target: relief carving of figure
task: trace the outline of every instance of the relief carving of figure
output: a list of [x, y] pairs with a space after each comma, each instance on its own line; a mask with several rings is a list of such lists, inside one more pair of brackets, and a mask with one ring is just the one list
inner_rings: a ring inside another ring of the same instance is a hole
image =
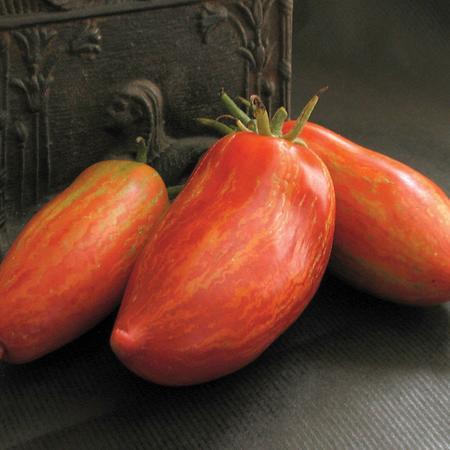
[[117, 159], [135, 159], [138, 150], [137, 137], [142, 137], [148, 147], [148, 163], [160, 173], [166, 184], [170, 186], [181, 183], [189, 175], [201, 156], [217, 139], [213, 137], [197, 136], [175, 139], [166, 134], [163, 110], [163, 99], [159, 86], [148, 80], [134, 80], [115, 92], [107, 110], [110, 121], [107, 130], [116, 136], [116, 149], [105, 157]]

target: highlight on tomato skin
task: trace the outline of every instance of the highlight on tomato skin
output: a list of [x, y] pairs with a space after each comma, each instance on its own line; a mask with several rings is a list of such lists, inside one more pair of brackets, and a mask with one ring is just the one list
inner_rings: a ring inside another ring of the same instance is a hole
[[121, 361], [136, 374], [155, 383], [174, 386], [198, 384], [224, 376], [245, 366], [255, 359], [298, 318], [316, 292], [326, 267], [331, 250], [335, 213], [334, 189], [326, 167], [316, 155], [307, 149], [299, 151], [297, 146], [282, 139], [243, 132], [238, 132], [217, 142], [206, 154], [144, 248], [132, 272], [111, 337], [111, 347]]
[[154, 170], [145, 164], [129, 161], [103, 161], [88, 168], [65, 190], [43, 207], [26, 225], [13, 244], [0, 266], [0, 359], [12, 363], [25, 363], [45, 355], [74, 339], [95, 325], [114, 309], [120, 299], [133, 264], [154, 226], [168, 206], [167, 192], [162, 180]]
[[[307, 123], [300, 135], [311, 150], [318, 154], [328, 167], [335, 187], [337, 207], [335, 240], [330, 265], [332, 271], [350, 284], [379, 298], [412, 305], [425, 306], [444, 303], [450, 300], [450, 199], [435, 183], [405, 164], [356, 144], [326, 128], [312, 123]], [[295, 125], [292, 120], [285, 125], [285, 132]]]

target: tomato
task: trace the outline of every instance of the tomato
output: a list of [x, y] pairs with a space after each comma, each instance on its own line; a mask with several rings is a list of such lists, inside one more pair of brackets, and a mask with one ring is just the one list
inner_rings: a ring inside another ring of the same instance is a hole
[[[333, 272], [356, 287], [380, 298], [415, 305], [432, 305], [450, 301], [450, 201], [446, 194], [433, 182], [413, 169], [400, 162], [356, 144], [321, 126], [309, 122], [304, 128], [301, 136], [312, 151], [319, 155], [329, 169], [335, 187], [337, 207], [335, 240], [330, 265]], [[286, 123], [285, 131], [291, 128], [295, 122]]]
[[133, 264], [151, 229], [168, 205], [167, 191], [157, 172], [144, 164], [130, 161], [103, 161], [88, 168], [64, 191], [58, 195], [39, 211], [23, 229], [0, 266], [0, 358], [12, 363], [24, 363], [44, 355], [74, 339], [92, 327], [115, 308], [121, 296]]
[[127, 367], [145, 379], [164, 385], [190, 385], [212, 380], [238, 370], [255, 359], [298, 318], [316, 292], [329, 258], [334, 227], [335, 203], [332, 183], [325, 165], [313, 152], [282, 139], [245, 132], [239, 132], [219, 140], [206, 154], [144, 248], [132, 272], [111, 338], [112, 349]]

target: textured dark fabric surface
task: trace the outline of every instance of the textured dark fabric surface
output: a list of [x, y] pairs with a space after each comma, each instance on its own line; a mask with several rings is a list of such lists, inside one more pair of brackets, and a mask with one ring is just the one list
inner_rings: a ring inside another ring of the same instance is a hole
[[[253, 364], [233, 375], [202, 386], [176, 389], [162, 388], [139, 379], [127, 371], [114, 357], [108, 346], [108, 338], [113, 322], [112, 317], [82, 338], [49, 356], [25, 366], [0, 365], [0, 448], [55, 449], [211, 448], [218, 449], [441, 449], [449, 448], [450, 308], [445, 306], [422, 309], [389, 304], [359, 293], [328, 275], [311, 305], [297, 322]], [[425, 173], [450, 193], [450, 91], [447, 85], [450, 71], [450, 17], [448, 1], [397, 0], [393, 2], [369, 0], [302, 0], [295, 3], [293, 110], [298, 111], [310, 95], [322, 85], [330, 85], [330, 90], [322, 99], [313, 119], [358, 142], [400, 159]]]

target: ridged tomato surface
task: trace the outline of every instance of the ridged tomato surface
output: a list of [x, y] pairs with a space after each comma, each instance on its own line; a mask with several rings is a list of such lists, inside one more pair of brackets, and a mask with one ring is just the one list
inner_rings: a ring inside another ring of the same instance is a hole
[[339, 276], [355, 286], [378, 297], [408, 304], [427, 305], [442, 303], [450, 300], [450, 201], [447, 195], [433, 182], [415, 170], [398, 161], [358, 145], [321, 126], [308, 123], [301, 136], [312, 150], [325, 162], [333, 179], [336, 195], [336, 230], [330, 268]]
[[150, 231], [168, 204], [166, 188], [156, 171], [143, 164], [127, 161], [105, 161], [96, 164], [85, 170], [71, 185], [40, 210], [23, 229], [0, 265], [0, 357], [10, 362], [21, 363], [35, 359], [69, 342], [93, 326], [114, 309], [122, 293], [136, 257], [148, 237]]
[[143, 250], [133, 270], [111, 339], [112, 349], [130, 369], [146, 379], [165, 385], [188, 385], [207, 381], [230, 373], [248, 364], [264, 351], [302, 312], [316, 291], [328, 261], [334, 228], [335, 204], [333, 187], [326, 167], [314, 153], [283, 140], [249, 133], [237, 133], [222, 139], [209, 150]]

